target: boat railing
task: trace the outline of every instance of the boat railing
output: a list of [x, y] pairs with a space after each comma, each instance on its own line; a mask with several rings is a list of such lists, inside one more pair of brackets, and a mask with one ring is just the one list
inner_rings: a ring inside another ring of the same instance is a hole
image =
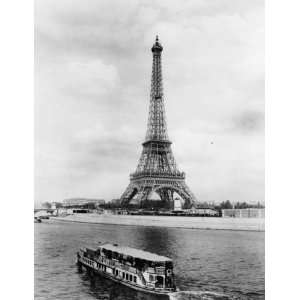
[[111, 260], [104, 257], [99, 257], [97, 261], [107, 266], [112, 267], [116, 267], [129, 272], [137, 274], [137, 269], [131, 266], [123, 264], [115, 260]]
[[155, 274], [156, 273], [154, 268], [150, 267], [149, 266], [146, 270], [146, 272], [153, 274]]
[[156, 274], [159, 275], [165, 275], [165, 267], [156, 267], [155, 270]]
[[147, 272], [151, 274], [164, 275], [165, 275], [165, 267], [158, 267], [152, 268], [154, 267], [149, 267], [146, 269], [146, 273]]
[[133, 267], [126, 265], [122, 265], [124, 264], [117, 263], [116, 266], [117, 267], [125, 271], [126, 271], [137, 274], [137, 269]]

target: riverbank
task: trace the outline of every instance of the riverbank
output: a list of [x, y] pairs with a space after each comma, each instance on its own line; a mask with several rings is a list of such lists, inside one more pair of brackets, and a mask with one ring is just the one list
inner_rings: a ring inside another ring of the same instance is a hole
[[104, 224], [124, 225], [139, 226], [171, 227], [174, 228], [203, 229], [226, 230], [255, 231], [265, 231], [265, 219], [261, 218], [225, 218], [203, 217], [166, 216], [146, 216], [120, 215], [78, 214], [61, 217], [51, 218], [52, 220], [83, 223]]

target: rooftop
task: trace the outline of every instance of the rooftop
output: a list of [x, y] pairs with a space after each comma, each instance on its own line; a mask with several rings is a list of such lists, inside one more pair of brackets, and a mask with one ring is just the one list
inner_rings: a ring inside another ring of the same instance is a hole
[[151, 261], [157, 262], [161, 262], [172, 261], [170, 258], [141, 250], [129, 247], [125, 247], [111, 244], [108, 243], [106, 244], [101, 245], [98, 247], [113, 251], [114, 252], [118, 252], [118, 253], [146, 260]]

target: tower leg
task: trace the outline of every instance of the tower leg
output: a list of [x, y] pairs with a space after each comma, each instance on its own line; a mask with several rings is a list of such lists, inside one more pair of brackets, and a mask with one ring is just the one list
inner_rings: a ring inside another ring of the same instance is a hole
[[131, 183], [130, 183], [123, 194], [122, 195], [120, 199], [121, 201], [121, 206], [126, 207], [133, 198], [139, 191], [138, 187], [135, 185]]
[[172, 206], [173, 194], [171, 190], [167, 189], [162, 189], [158, 191], [158, 193], [160, 196], [162, 203], [162, 207], [170, 209]]

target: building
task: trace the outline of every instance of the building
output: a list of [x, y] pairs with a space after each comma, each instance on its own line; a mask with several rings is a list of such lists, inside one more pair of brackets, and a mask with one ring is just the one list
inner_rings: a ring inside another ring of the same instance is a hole
[[215, 217], [219, 215], [218, 211], [215, 210], [210, 208], [190, 208], [192, 209], [185, 210], [183, 211], [187, 214], [191, 215], [208, 216], [213, 216]]
[[182, 206], [181, 201], [179, 198], [175, 198], [174, 201], [174, 211], [181, 211], [182, 210]]
[[63, 206], [66, 207], [77, 207], [86, 206], [92, 204], [96, 206], [104, 205], [105, 204], [105, 200], [101, 199], [80, 198], [79, 198], [70, 198], [68, 199], [64, 199], [63, 202]]
[[265, 209], [263, 208], [247, 208], [245, 209], [222, 209], [222, 217], [245, 218], [264, 218], [265, 216]]
[[62, 203], [58, 202], [52, 202], [51, 205], [51, 209], [56, 209], [62, 206]]
[[55, 214], [59, 216], [63, 216], [73, 214], [73, 209], [71, 208], [67, 208], [61, 207], [63, 208], [57, 208], [55, 212]]
[[111, 202], [112, 205], [116, 206], [120, 206], [121, 204], [121, 199], [112, 199]]
[[173, 208], [174, 196], [176, 192], [184, 201], [183, 208], [189, 208], [195, 205], [196, 201], [195, 197], [188, 187], [185, 181], [185, 173], [178, 169], [171, 147], [172, 143], [168, 137], [164, 103], [164, 96], [162, 75], [161, 56], [163, 48], [157, 36], [155, 42], [151, 49], [152, 53], [152, 70], [149, 113], [145, 140], [142, 144], [143, 148], [136, 170], [130, 176], [130, 182], [121, 197], [121, 205], [125, 207], [134, 202], [140, 204], [141, 207], [146, 207], [154, 192], [158, 194], [160, 199], [159, 203], [164, 208]]

